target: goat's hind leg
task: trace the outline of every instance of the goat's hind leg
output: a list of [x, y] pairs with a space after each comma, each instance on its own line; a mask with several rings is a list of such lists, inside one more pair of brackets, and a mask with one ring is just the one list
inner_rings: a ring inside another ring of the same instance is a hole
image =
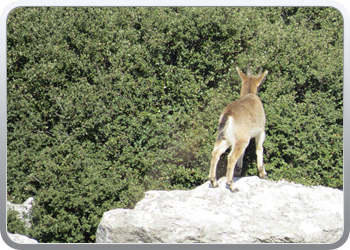
[[217, 181], [216, 178], [216, 174], [217, 164], [219, 160], [221, 155], [225, 152], [228, 147], [227, 142], [223, 139], [219, 139], [221, 140], [216, 140], [215, 146], [212, 152], [211, 166], [210, 168], [209, 179], [211, 183], [211, 186], [214, 188], [218, 187]]
[[235, 166], [238, 160], [239, 164], [241, 164], [243, 159], [243, 157], [245, 150], [248, 145], [249, 141], [245, 141], [243, 140], [235, 143], [228, 157], [227, 174], [226, 173], [227, 180], [227, 184], [231, 191], [235, 192], [240, 190], [235, 186], [233, 179], [235, 170]]

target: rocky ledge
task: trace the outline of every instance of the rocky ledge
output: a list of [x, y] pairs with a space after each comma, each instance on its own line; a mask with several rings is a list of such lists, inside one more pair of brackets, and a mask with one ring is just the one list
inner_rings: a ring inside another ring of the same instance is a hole
[[32, 239], [24, 235], [18, 234], [16, 234], [8, 233], [9, 238], [14, 242], [16, 243], [23, 244], [29, 244], [38, 243], [38, 241], [34, 239]]
[[209, 188], [209, 181], [191, 191], [147, 191], [144, 199], [137, 203], [134, 209], [117, 209], [105, 212], [97, 230], [96, 243], [334, 243], [343, 235], [343, 191], [336, 189], [319, 186], [309, 187], [285, 181], [262, 180], [257, 177], [233, 178], [240, 191], [233, 194], [226, 186], [226, 179], [222, 178], [218, 181], [219, 188]]

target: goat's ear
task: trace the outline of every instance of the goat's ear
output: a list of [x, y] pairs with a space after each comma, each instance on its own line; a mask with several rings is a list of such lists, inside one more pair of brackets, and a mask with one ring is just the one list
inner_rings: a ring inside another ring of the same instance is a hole
[[[263, 74], [259, 73], [260, 74], [262, 75], [258, 76], [258, 82], [257, 86], [260, 86], [262, 83], [264, 79], [268, 73], [267, 69]], [[261, 69], [262, 71], [262, 68]]]
[[247, 78], [246, 74], [245, 76], [244, 73], [238, 68], [240, 67], [236, 67], [236, 69], [240, 78], [241, 78], [242, 82], [245, 82]]

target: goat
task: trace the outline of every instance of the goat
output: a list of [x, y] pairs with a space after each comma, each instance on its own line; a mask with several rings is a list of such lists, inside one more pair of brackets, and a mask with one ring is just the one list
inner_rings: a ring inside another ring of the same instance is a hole
[[[218, 128], [218, 134], [212, 154], [211, 164], [209, 178], [212, 187], [218, 187], [216, 176], [216, 168], [221, 155], [232, 145], [232, 149], [228, 156], [227, 173], [226, 172], [227, 181], [227, 185], [232, 192], [239, 191], [233, 181], [233, 175], [240, 177], [243, 164], [243, 156], [251, 138], [255, 138], [256, 143], [257, 165], [260, 178], [266, 178], [267, 176], [263, 163], [263, 143], [265, 139], [265, 124], [266, 120], [265, 113], [261, 99], [256, 94], [268, 72], [267, 69], [262, 75], [262, 68], [260, 65], [260, 73], [256, 76], [251, 75], [248, 65], [247, 76], [237, 67], [236, 69], [242, 82], [241, 93], [241, 97], [237, 100], [227, 105], [220, 116]], [[235, 171], [236, 162], [237, 166]]]

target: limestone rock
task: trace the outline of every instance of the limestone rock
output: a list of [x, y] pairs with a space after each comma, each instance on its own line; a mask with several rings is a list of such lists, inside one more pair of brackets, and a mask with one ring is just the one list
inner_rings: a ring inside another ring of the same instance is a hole
[[[26, 223], [25, 225], [28, 229], [29, 228], [31, 227], [30, 218], [29, 220], [30, 216], [31, 209], [34, 204], [34, 198], [30, 196], [24, 203], [20, 204], [15, 204], [8, 201], [7, 202], [7, 210], [14, 210], [18, 212], [17, 218], [18, 216], [18, 218]], [[23, 244], [34, 243], [38, 243], [38, 241], [34, 239], [32, 239], [24, 235], [18, 234], [14, 234], [7, 232], [10, 239], [15, 242], [18, 243]]]
[[[32, 207], [34, 204], [34, 199], [33, 197], [29, 197], [24, 203], [20, 204], [15, 204], [8, 201], [7, 202], [7, 210], [14, 210], [18, 212], [18, 218], [25, 222], [27, 228], [30, 228], [31, 226], [30, 220], [28, 218], [30, 216], [30, 212]], [[25, 216], [26, 214], [27, 216]], [[24, 217], [28, 217], [26, 218]]]
[[240, 191], [233, 193], [226, 187], [226, 177], [222, 178], [218, 181], [219, 188], [209, 188], [209, 181], [193, 190], [185, 191], [147, 191], [144, 199], [137, 203], [134, 209], [117, 209], [105, 212], [97, 231], [96, 243], [262, 243], [334, 243], [343, 235], [343, 191], [336, 189], [319, 186], [309, 187], [284, 181], [277, 182], [253, 177], [234, 178], [235, 183]]
[[9, 238], [14, 242], [17, 243], [21, 244], [25, 244], [38, 243], [38, 241], [30, 238], [24, 235], [18, 234], [14, 234], [8, 233]]

